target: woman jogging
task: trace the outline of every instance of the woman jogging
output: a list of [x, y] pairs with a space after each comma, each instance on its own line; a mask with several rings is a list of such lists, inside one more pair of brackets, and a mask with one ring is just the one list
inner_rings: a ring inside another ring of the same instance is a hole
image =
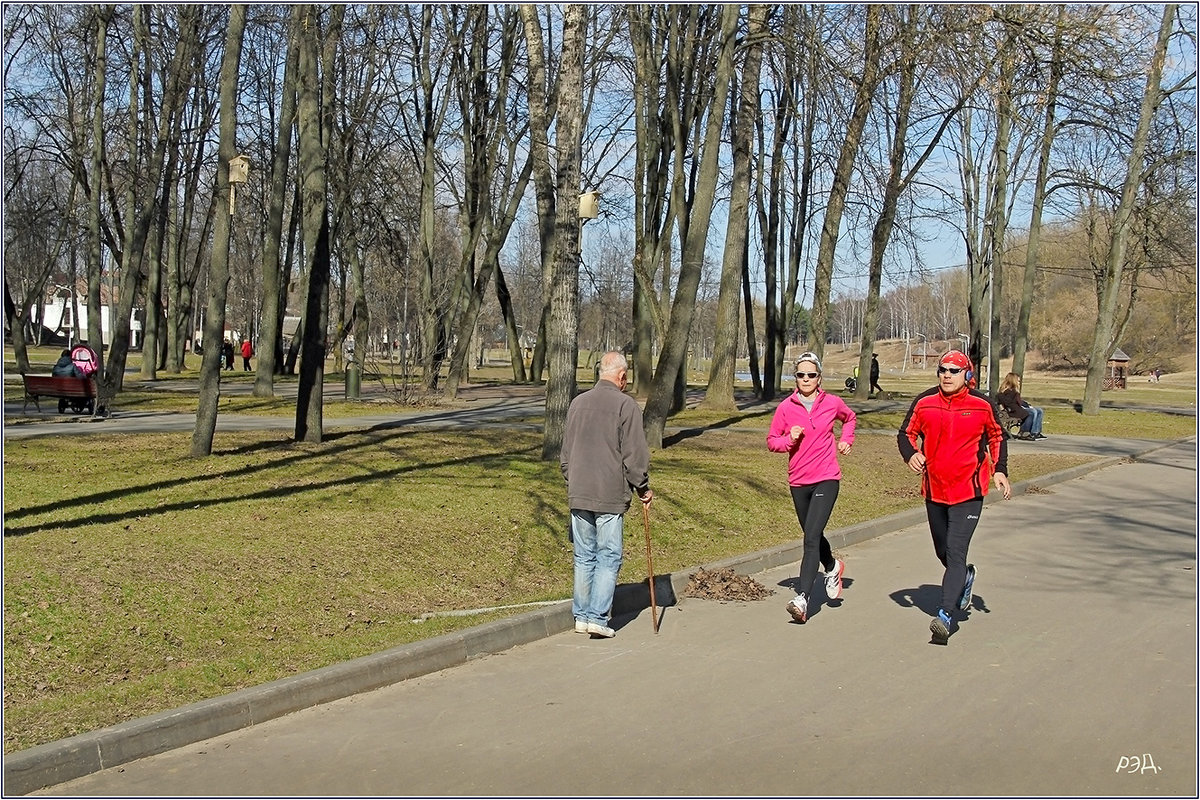
[[996, 408], [986, 396], [974, 390], [971, 359], [959, 351], [949, 351], [938, 361], [938, 385], [916, 396], [897, 434], [899, 452], [912, 471], [922, 476], [922, 492], [936, 555], [944, 567], [940, 606], [930, 624], [934, 644], [947, 645], [955, 610], [967, 610], [972, 598], [975, 568], [967, 562], [968, 549], [992, 478], [1007, 500], [1012, 492], [1007, 476], [1007, 446]]
[[[812, 586], [816, 578], [819, 563], [824, 567], [826, 593], [830, 601], [841, 597], [844, 562], [835, 558], [824, 532], [838, 495], [841, 475], [838, 454], [848, 455], [854, 440], [856, 415], [842, 399], [821, 389], [822, 370], [818, 357], [809, 351], [799, 355], [795, 368], [796, 390], [777, 406], [767, 438], [768, 450], [789, 454], [788, 479], [795, 510], [804, 535], [804, 546], [799, 578], [799, 592], [786, 608], [796, 622], [806, 623], [809, 612]], [[834, 440], [834, 421], [841, 421], [840, 441]]]

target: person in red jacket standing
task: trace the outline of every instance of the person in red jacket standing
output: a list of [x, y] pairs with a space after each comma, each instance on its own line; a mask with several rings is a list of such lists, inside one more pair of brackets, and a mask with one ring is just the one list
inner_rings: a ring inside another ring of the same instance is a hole
[[243, 370], [248, 372], [252, 370], [250, 360], [253, 355], [253, 346], [248, 338], [242, 342], [241, 349], [241, 353], [243, 360]]
[[993, 479], [1006, 500], [1012, 495], [1007, 475], [1007, 445], [997, 409], [987, 396], [974, 389], [973, 365], [966, 354], [951, 350], [941, 357], [937, 371], [939, 384], [915, 398], [899, 430], [897, 440], [900, 453], [912, 471], [922, 476], [922, 492], [935, 551], [944, 568], [940, 607], [930, 624], [934, 644], [947, 645], [955, 610], [966, 610], [971, 603], [976, 572], [974, 565], [967, 563], [968, 549], [982, 510], [983, 500]]
[[[824, 568], [826, 594], [831, 601], [841, 597], [844, 562], [835, 558], [824, 532], [839, 493], [841, 473], [838, 456], [849, 454], [854, 440], [856, 415], [841, 398], [827, 393], [820, 388], [822, 371], [819, 359], [814, 353], [806, 352], [799, 356], [795, 368], [796, 390], [776, 408], [766, 441], [769, 451], [789, 454], [788, 477], [791, 496], [804, 537], [804, 544], [797, 595], [786, 607], [795, 622], [803, 624], [808, 619], [811, 590], [820, 564]], [[834, 423], [841, 421], [840, 441], [834, 437]]]

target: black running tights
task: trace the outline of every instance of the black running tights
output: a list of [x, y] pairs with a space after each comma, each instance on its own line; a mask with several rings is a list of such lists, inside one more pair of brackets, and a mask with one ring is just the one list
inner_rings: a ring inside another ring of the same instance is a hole
[[840, 480], [827, 480], [815, 484], [790, 487], [792, 497], [798, 520], [804, 534], [804, 546], [799, 579], [799, 593], [811, 598], [811, 590], [818, 571], [818, 561], [827, 571], [833, 569], [835, 562], [830, 544], [824, 534], [825, 529], [837, 499], [840, 487]]
[[960, 503], [948, 505], [926, 500], [926, 510], [935, 552], [945, 569], [942, 580], [942, 596], [940, 608], [953, 615], [966, 580], [966, 568], [969, 545], [979, 520], [984, 501], [980, 498]]

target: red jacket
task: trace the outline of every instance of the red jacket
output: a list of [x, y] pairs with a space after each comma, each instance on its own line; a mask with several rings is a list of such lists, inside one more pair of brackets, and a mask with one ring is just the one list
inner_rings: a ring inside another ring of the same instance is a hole
[[926, 499], [943, 504], [953, 504], [985, 497], [993, 473], [1007, 474], [1007, 446], [996, 408], [986, 395], [966, 387], [947, 398], [936, 385], [918, 396], [913, 402], [900, 428], [897, 439], [900, 453], [906, 463], [919, 449], [925, 454], [926, 464], [922, 484], [922, 494]]
[[253, 349], [251, 344], [248, 339], [243, 341], [241, 348], [241, 354], [244, 358], [248, 358], [252, 357], [253, 353]]

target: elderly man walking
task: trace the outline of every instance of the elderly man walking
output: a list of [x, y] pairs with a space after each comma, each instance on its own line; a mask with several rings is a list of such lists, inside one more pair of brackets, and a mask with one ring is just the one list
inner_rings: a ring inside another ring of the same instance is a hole
[[634, 398], [624, 392], [628, 379], [628, 363], [619, 351], [609, 351], [600, 360], [599, 378], [593, 388], [574, 398], [568, 410], [559, 462], [566, 481], [572, 538], [574, 549], [574, 587], [572, 607], [576, 632], [604, 638], [616, 635], [609, 624], [617, 577], [622, 563], [624, 514], [630, 508], [632, 491], [648, 507], [654, 496], [648, 485], [649, 451], [644, 433], [642, 411]]

